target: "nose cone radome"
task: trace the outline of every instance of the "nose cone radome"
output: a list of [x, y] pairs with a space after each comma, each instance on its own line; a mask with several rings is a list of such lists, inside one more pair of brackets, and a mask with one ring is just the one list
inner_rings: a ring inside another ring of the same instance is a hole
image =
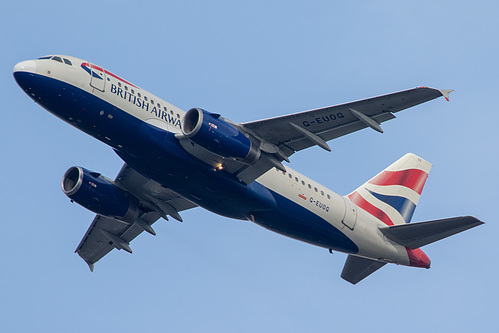
[[431, 261], [425, 253], [420, 249], [410, 250], [412, 249], [407, 249], [408, 254], [410, 262], [410, 266], [426, 268], [429, 269], [431, 265]]
[[34, 73], [36, 72], [36, 62], [32, 60], [26, 60], [28, 61], [23, 61], [18, 63], [14, 66], [13, 71], [14, 75], [17, 73], [21, 72]]
[[32, 77], [36, 72], [36, 62], [33, 60], [26, 60], [28, 61], [23, 61], [16, 64], [13, 69], [13, 75], [16, 81], [21, 88], [27, 93], [32, 85]]

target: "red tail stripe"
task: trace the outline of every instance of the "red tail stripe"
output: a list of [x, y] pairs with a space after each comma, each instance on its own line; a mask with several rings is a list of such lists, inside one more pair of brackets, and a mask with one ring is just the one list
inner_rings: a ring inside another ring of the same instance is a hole
[[408, 170], [396, 171], [384, 171], [369, 182], [370, 183], [376, 185], [382, 185], [386, 186], [391, 185], [401, 185], [409, 188], [413, 190], [419, 194], [421, 194], [427, 178], [429, 174], [419, 169], [406, 169]]
[[351, 201], [356, 205], [380, 220], [384, 223], [388, 225], [394, 225], [394, 224], [387, 214], [380, 209], [374, 206], [367, 201], [357, 192], [354, 192], [349, 195], [348, 196]]

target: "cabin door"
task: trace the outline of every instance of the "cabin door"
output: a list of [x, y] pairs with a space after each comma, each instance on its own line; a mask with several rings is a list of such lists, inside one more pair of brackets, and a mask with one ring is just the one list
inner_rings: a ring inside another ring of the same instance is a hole
[[344, 201], [343, 199], [345, 206], [345, 211], [344, 216], [342, 220], [342, 223], [350, 229], [353, 230], [355, 226], [357, 219], [357, 212], [356, 205], [352, 203], [349, 199], [343, 197]]
[[96, 65], [90, 64], [91, 76], [90, 85], [94, 88], [99, 90], [103, 92], [105, 91], [106, 76], [104, 70]]

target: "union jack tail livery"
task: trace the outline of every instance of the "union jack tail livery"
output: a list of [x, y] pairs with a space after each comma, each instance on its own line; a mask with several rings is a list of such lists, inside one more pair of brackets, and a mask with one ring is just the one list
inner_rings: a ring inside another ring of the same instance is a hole
[[380, 220], [388, 226], [409, 223], [419, 200], [422, 191], [431, 168], [431, 163], [413, 154], [409, 153], [402, 157], [387, 168], [354, 191], [347, 197], [356, 205]]
[[[374, 217], [375, 219], [364, 218], [386, 237], [386, 241], [391, 241], [393, 245], [397, 244], [400, 257], [396, 260], [388, 259], [386, 254], [381, 252], [373, 256], [372, 249], [366, 250], [360, 249], [358, 253], [348, 255], [341, 277], [354, 285], [382, 267], [388, 262], [415, 267], [430, 268], [431, 259], [419, 248], [421, 247], [484, 223], [471, 216], [458, 217], [414, 223], [410, 222], [431, 168], [431, 163], [413, 154], [409, 153], [404, 156], [351, 193], [347, 197], [357, 207], [366, 212], [368, 217]], [[372, 232], [370, 242], [375, 242], [376, 234]], [[371, 255], [366, 255], [369, 251]]]

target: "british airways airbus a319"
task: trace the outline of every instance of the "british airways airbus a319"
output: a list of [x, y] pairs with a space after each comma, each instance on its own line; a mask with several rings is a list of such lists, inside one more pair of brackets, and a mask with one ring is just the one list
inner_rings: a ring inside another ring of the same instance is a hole
[[115, 181], [82, 167], [72, 167], [63, 175], [62, 190], [70, 199], [97, 214], [75, 252], [93, 269], [94, 264], [113, 249], [131, 251], [130, 242], [144, 231], [155, 235], [152, 224], [160, 218], [182, 221], [180, 212], [199, 206], [226, 217], [251, 221], [277, 233], [334, 251], [344, 252], [348, 255], [341, 277], [354, 285], [388, 263], [425, 268], [430, 268], [430, 260], [420, 247], [484, 223], [470, 215], [424, 222], [410, 223], [431, 167], [430, 163], [413, 154], [405, 155], [348, 195], [342, 196], [284, 165], [295, 152], [314, 146], [330, 151], [327, 141], [366, 128], [382, 132], [380, 123], [395, 118], [394, 113], [442, 96], [447, 99], [451, 91], [421, 87], [357, 101], [263, 120], [235, 123], [217, 114], [195, 107], [186, 112], [93, 63], [70, 56], [54, 55], [16, 63], [13, 72], [15, 79], [28, 96], [45, 109], [61, 119], [110, 146], [125, 162]]

